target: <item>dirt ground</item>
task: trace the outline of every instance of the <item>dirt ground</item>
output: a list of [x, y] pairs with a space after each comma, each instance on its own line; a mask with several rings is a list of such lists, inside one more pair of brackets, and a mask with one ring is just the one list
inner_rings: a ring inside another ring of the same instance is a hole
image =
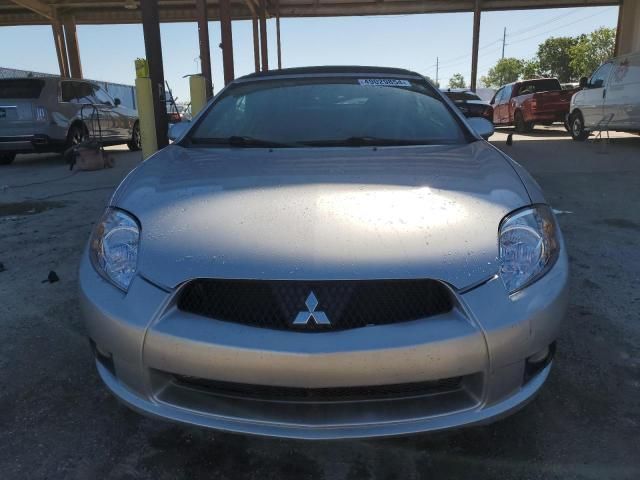
[[[191, 478], [250, 479], [543, 479], [640, 479], [640, 180], [640, 136], [616, 135], [612, 145], [572, 142], [562, 130], [546, 128], [525, 136], [515, 135], [513, 146], [505, 146], [506, 134], [497, 133], [491, 141], [524, 165], [539, 181], [553, 207], [557, 209], [572, 261], [571, 304], [558, 344], [557, 361], [548, 382], [534, 402], [517, 414], [490, 426], [392, 439], [367, 441], [307, 442], [256, 438], [188, 428], [143, 417], [121, 406], [98, 381], [76, 300], [77, 264], [93, 224], [117, 184], [138, 161], [140, 156], [115, 147], [116, 169], [71, 174], [58, 156], [20, 156], [13, 165], [0, 168], [0, 436], [0, 479], [174, 479]], [[61, 280], [54, 283], [44, 282], [53, 270]]]

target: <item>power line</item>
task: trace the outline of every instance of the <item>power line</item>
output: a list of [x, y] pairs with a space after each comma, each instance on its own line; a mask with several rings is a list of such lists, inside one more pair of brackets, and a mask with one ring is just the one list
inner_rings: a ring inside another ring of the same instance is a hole
[[[583, 21], [601, 14], [603, 12], [597, 12], [597, 13], [583, 17], [572, 22], [567, 23], [555, 28], [520, 39], [515, 41], [508, 44], [509, 45], [520, 43], [534, 38], [540, 36], [559, 30]], [[615, 7], [609, 7], [612, 8], [617, 8]]]

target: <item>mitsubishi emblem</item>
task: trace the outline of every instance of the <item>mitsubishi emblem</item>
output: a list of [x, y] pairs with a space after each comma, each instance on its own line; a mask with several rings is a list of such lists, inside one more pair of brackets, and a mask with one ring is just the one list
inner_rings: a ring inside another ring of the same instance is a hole
[[312, 318], [316, 325], [332, 325], [324, 311], [315, 311], [318, 305], [318, 301], [312, 290], [304, 302], [308, 311], [300, 311], [293, 322], [293, 325], [307, 325]]

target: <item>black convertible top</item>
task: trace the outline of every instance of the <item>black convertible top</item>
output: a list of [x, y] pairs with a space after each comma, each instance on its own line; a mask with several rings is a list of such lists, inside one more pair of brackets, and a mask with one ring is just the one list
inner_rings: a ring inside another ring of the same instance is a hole
[[266, 78], [272, 77], [298, 75], [327, 74], [378, 74], [386, 76], [395, 75], [409, 76], [423, 78], [420, 74], [406, 69], [386, 67], [360, 66], [313, 66], [311, 67], [299, 67], [265, 71], [253, 73], [239, 78], [238, 80]]

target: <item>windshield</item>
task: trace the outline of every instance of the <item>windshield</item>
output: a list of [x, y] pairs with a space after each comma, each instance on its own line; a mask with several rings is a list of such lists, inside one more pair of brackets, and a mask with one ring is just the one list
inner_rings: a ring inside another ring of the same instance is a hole
[[231, 144], [242, 146], [260, 145], [285, 146], [339, 146], [386, 145], [451, 144], [465, 142], [462, 128], [448, 108], [426, 82], [400, 79], [360, 79], [356, 77], [329, 79], [325, 78], [264, 80], [234, 86], [225, 93], [204, 116], [190, 135], [189, 140], [194, 143]]
[[534, 93], [548, 91], [554, 91], [561, 90], [561, 85], [557, 79], [544, 79], [542, 80], [538, 80], [527, 82], [523, 82], [520, 86], [519, 94]]
[[444, 93], [452, 100], [457, 103], [459, 102], [472, 101], [481, 101], [481, 98], [472, 92], [458, 92], [448, 91]]

